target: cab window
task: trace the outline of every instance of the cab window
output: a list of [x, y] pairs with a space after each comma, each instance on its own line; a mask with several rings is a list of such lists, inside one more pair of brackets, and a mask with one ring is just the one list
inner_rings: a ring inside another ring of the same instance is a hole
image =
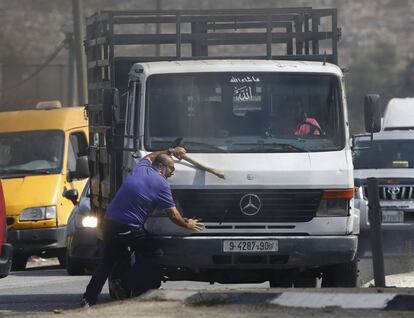
[[69, 137], [68, 153], [67, 170], [71, 172], [77, 171], [76, 170], [76, 162], [79, 157], [87, 155], [88, 149], [86, 137], [84, 133], [82, 132], [77, 132], [75, 133], [71, 133]]

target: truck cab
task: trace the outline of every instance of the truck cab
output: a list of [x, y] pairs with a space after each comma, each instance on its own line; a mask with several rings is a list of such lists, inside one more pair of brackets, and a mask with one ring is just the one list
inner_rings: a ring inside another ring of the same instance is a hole
[[58, 257], [61, 263], [64, 264], [66, 232], [66, 226], [69, 215], [77, 201], [78, 194], [82, 192], [88, 176], [87, 168], [88, 126], [86, 113], [83, 107], [61, 107], [59, 102], [40, 102], [35, 110], [12, 111], [0, 113], [0, 176], [2, 180], [7, 214], [8, 239], [14, 245], [13, 270], [24, 270], [29, 256], [34, 255], [45, 257]]

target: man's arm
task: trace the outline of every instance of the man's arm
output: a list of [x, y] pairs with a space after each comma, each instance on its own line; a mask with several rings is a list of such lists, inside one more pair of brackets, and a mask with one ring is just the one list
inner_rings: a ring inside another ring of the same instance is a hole
[[165, 209], [166, 212], [171, 221], [177, 225], [190, 230], [199, 232], [200, 231], [204, 228], [204, 224], [198, 221], [200, 220], [196, 219], [184, 219], [181, 215], [179, 211], [174, 207], [172, 208]]
[[147, 159], [153, 162], [155, 158], [159, 155], [164, 154], [170, 155], [170, 156], [174, 155], [176, 158], [181, 159], [182, 155], [185, 155], [186, 153], [185, 149], [181, 147], [174, 147], [176, 148], [171, 148], [167, 150], [165, 150], [155, 151], [145, 156], [143, 159]]

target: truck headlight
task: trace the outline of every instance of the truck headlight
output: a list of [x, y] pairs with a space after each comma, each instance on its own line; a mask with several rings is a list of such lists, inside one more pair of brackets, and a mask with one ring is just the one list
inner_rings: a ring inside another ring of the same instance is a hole
[[24, 210], [20, 213], [19, 220], [22, 221], [30, 221], [41, 220], [56, 219], [56, 206], [42, 206], [40, 207], [36, 207], [28, 208]]
[[324, 190], [322, 196], [316, 215], [318, 217], [342, 217], [349, 216], [350, 208], [350, 201], [353, 197], [354, 193], [354, 189], [331, 189], [327, 190]]
[[96, 216], [88, 215], [77, 214], [75, 219], [76, 225], [78, 228], [83, 227], [92, 228], [96, 228], [98, 223], [98, 221]]

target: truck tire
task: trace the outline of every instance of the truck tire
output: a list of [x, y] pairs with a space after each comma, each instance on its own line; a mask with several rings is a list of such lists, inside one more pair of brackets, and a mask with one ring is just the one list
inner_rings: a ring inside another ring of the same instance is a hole
[[293, 277], [289, 274], [285, 273], [287, 274], [274, 274], [269, 280], [269, 286], [272, 288], [291, 288], [293, 284]]
[[322, 281], [322, 287], [358, 287], [358, 261], [355, 256], [354, 260], [348, 263], [340, 264], [332, 266], [327, 267], [323, 272]]
[[25, 270], [27, 264], [28, 256], [24, 255], [17, 255], [13, 256], [11, 271], [21, 271]]
[[295, 288], [315, 288], [317, 283], [315, 274], [309, 273], [301, 273], [293, 279], [293, 284]]

